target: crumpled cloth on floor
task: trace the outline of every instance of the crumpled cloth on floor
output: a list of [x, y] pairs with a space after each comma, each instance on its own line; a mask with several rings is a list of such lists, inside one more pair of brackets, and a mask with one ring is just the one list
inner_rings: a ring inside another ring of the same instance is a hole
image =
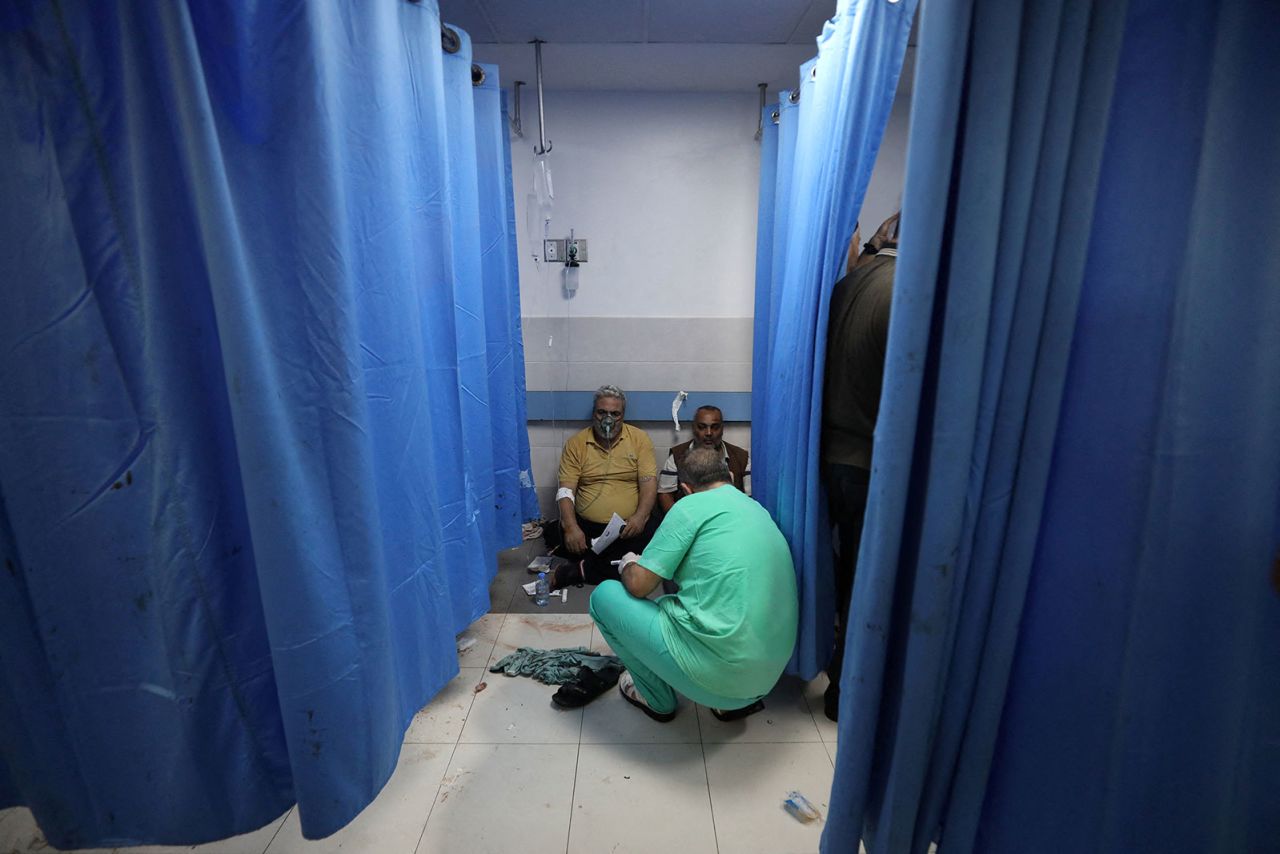
[[503, 658], [489, 668], [490, 672], [503, 672], [507, 677], [528, 676], [545, 684], [564, 684], [574, 679], [581, 667], [585, 666], [597, 672], [610, 665], [622, 666], [619, 657], [593, 652], [583, 647], [549, 650], [523, 647]]

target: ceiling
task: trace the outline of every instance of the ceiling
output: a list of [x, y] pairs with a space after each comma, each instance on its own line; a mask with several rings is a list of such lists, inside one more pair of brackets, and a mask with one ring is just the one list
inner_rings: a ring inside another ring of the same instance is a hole
[[836, 0], [536, 0], [439, 0], [442, 19], [467, 31], [476, 44], [526, 44], [535, 38], [558, 44], [689, 44], [812, 45], [824, 22], [836, 13]]
[[[544, 86], [549, 89], [636, 91], [732, 91], [756, 93], [758, 83], [767, 83], [771, 91], [795, 87], [799, 65], [816, 54], [816, 41], [826, 20], [835, 14], [837, 0], [438, 0], [443, 21], [470, 34], [475, 60], [498, 65], [504, 86], [521, 79], [532, 85], [536, 78], [532, 39], [543, 39]], [[909, 78], [914, 52], [909, 48], [904, 78]]]

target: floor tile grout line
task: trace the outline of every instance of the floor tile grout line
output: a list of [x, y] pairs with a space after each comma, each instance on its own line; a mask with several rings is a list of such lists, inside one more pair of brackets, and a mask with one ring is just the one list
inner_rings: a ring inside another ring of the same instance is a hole
[[[425, 834], [426, 829], [432, 816], [444, 783], [444, 779], [447, 775], [452, 765], [461, 737], [474, 705], [476, 695], [473, 689], [471, 702], [463, 719], [462, 724], [453, 742], [453, 749], [447, 762], [435, 795], [432, 799], [431, 804], [419, 835], [419, 839], [415, 845], [414, 854], [418, 852]], [[505, 625], [506, 614], [504, 614], [494, 638], [494, 645], [491, 649], [490, 660], [492, 656], [492, 650], [496, 647], [497, 637], [500, 633], [503, 625]], [[487, 670], [488, 660], [481, 670]]]
[[431, 806], [428, 812], [419, 835], [419, 839], [415, 845], [414, 854], [417, 854], [425, 835], [425, 831], [434, 812], [434, 809], [439, 799], [440, 792], [444, 784], [444, 780], [452, 766], [453, 760], [456, 755], [456, 751], [459, 743], [455, 741], [451, 752], [440, 781], [437, 786], [437, 790], [431, 801]]
[[[453, 742], [453, 749], [447, 762], [435, 795], [432, 799], [430, 808], [425, 819], [414, 850], [416, 854], [421, 845], [427, 827], [439, 798], [440, 791], [443, 786], [445, 777], [451, 768], [462, 734], [465, 729], [467, 721], [474, 706], [476, 696], [473, 690], [470, 704], [459, 728], [458, 733]], [[494, 638], [494, 648], [496, 648], [497, 637], [505, 623], [506, 615], [504, 614]], [[487, 670], [488, 660], [482, 667], [482, 681], [483, 679], [483, 671]], [[492, 658], [492, 647], [489, 659]]]
[[569, 847], [571, 843], [572, 825], [573, 817], [576, 805], [576, 785], [580, 764], [582, 742], [581, 738], [585, 719], [585, 709], [579, 709], [580, 719], [578, 744], [575, 759], [575, 767], [569, 807], [569, 821], [566, 833], [566, 854], [569, 854]]
[[266, 854], [272, 844], [279, 835], [287, 821], [289, 816], [296, 807], [296, 803], [285, 812], [284, 817], [280, 822], [272, 836], [263, 850], [262, 854]]
[[[576, 785], [580, 762], [582, 742], [582, 735], [585, 728], [585, 707], [579, 709], [579, 723], [578, 746], [575, 758], [574, 778], [569, 806], [569, 822], [566, 834], [566, 854], [568, 854], [572, 836], [572, 824], [576, 803]], [[594, 620], [591, 620], [591, 634], [587, 641], [589, 649], [596, 630]]]
[[821, 740], [806, 741], [759, 741], [735, 740], [737, 741], [703, 741], [704, 744], [731, 746], [772, 745], [826, 745]]
[[706, 754], [706, 745], [703, 739], [701, 718], [697, 714], [697, 704], [694, 704], [695, 721], [698, 727], [699, 745], [703, 760], [704, 775], [707, 785], [708, 804], [711, 816], [714, 842], [717, 854], [719, 854], [718, 830], [716, 826], [714, 803], [711, 792], [709, 769]]
[[485, 662], [481, 668], [487, 673], [489, 668], [494, 661], [493, 657], [496, 652], [496, 646], [502, 630], [505, 626], [506, 618], [510, 615], [506, 612], [502, 612], [502, 619], [499, 624], [498, 629], [494, 636], [494, 641], [490, 651], [490, 655], [486, 658]]
[[621, 740], [611, 739], [606, 741], [579, 742], [592, 747], [604, 746], [650, 746], [673, 745], [688, 745], [701, 744], [701, 741], [689, 740], [665, 740], [661, 741], [649, 740]]

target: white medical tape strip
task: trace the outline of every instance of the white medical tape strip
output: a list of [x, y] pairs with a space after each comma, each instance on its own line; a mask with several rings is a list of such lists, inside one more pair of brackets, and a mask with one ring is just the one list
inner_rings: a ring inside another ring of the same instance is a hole
[[675, 396], [672, 403], [672, 417], [675, 429], [679, 432], [680, 426], [678, 416], [680, 410], [688, 395], [687, 391], [681, 390]]

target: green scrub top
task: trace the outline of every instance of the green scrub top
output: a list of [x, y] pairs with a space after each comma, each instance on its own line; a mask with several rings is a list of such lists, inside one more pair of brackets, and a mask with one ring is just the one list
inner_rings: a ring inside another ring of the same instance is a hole
[[733, 697], [752, 697], [769, 692], [790, 659], [796, 638], [798, 614], [796, 583], [789, 546], [765, 508], [730, 484], [684, 497], [669, 511], [638, 562], [645, 568], [680, 585], [679, 593], [658, 598], [663, 637], [674, 659], [692, 680], [711, 692]]

